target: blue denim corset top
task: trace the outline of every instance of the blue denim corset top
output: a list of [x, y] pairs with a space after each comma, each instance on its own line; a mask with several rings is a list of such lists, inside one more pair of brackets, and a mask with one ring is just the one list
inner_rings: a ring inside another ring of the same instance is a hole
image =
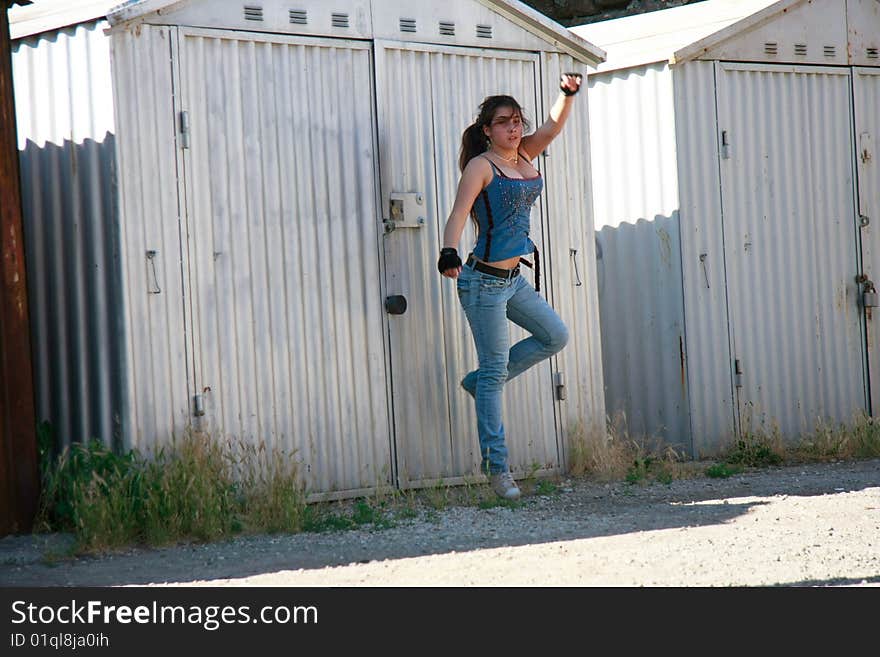
[[543, 189], [543, 180], [539, 173], [535, 178], [521, 179], [507, 177], [490, 161], [493, 170], [493, 177], [489, 184], [481, 191], [474, 203], [473, 210], [479, 225], [478, 238], [473, 252], [476, 257], [486, 262], [495, 262], [516, 256], [531, 254], [536, 248], [529, 236], [531, 208]]

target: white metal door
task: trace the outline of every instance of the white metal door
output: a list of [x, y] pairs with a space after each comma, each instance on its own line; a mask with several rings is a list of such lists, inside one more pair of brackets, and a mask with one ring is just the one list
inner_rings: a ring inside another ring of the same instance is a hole
[[[459, 178], [458, 160], [461, 133], [474, 119], [478, 105], [488, 95], [503, 93], [517, 97], [532, 122], [540, 119], [537, 54], [431, 46], [376, 41], [376, 57], [383, 217], [393, 230], [384, 235], [387, 296], [406, 298], [406, 312], [389, 315], [395, 430], [400, 486], [429, 485], [438, 481], [452, 482], [478, 475], [480, 458], [473, 401], [459, 386], [460, 379], [477, 364], [468, 324], [458, 301], [454, 282], [438, 275], [436, 262], [445, 222], [452, 207]], [[509, 383], [505, 389], [505, 426], [512, 470], [518, 473], [559, 468], [559, 461], [550, 363], [543, 363]], [[532, 217], [533, 239], [542, 246], [540, 207], [534, 208]], [[458, 251], [465, 254], [473, 244], [474, 233], [468, 226]], [[404, 214], [391, 218], [391, 198], [399, 199]], [[528, 335], [512, 324], [511, 342]]]
[[188, 125], [188, 148], [184, 150], [190, 299], [196, 391], [206, 407], [201, 424], [217, 436], [291, 452], [302, 462], [309, 491], [340, 496], [391, 484], [391, 449], [378, 256], [377, 179], [371, 45], [364, 42], [182, 28], [179, 47], [183, 126]]
[[[877, 160], [877, 142], [880, 137], [880, 68], [853, 68], [853, 74], [856, 162], [858, 186], [858, 209], [861, 228], [863, 263], [862, 271], [875, 290], [880, 286], [880, 171]], [[871, 411], [874, 416], [880, 414], [880, 324], [880, 308], [865, 306]], [[869, 304], [874, 299], [868, 296]]]
[[857, 284], [858, 252], [853, 172], [850, 77], [846, 68], [719, 64], [718, 94], [723, 216], [733, 373], [741, 430], [778, 430], [787, 438], [814, 430], [818, 422], [848, 422], [865, 407], [863, 334]]

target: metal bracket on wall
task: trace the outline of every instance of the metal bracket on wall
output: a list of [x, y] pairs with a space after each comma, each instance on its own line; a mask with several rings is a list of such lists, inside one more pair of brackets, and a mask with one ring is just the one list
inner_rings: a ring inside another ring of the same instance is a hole
[[583, 284], [581, 280], [577, 265], [577, 258], [578, 248], [569, 248], [570, 254], [572, 259], [575, 278], [575, 282], [574, 286], [582, 286]]
[[708, 275], [705, 262], [708, 256], [708, 253], [700, 253], [699, 256], [699, 260], [701, 264], [704, 274], [707, 289], [711, 288], [710, 287]]
[[147, 250], [145, 255], [150, 266], [153, 280], [152, 284], [148, 284], [148, 294], [161, 294], [161, 289], [159, 285], [155, 261], [157, 250]]
[[424, 205], [424, 196], [420, 193], [391, 193], [389, 209], [390, 218], [385, 221], [385, 232], [390, 233], [399, 228], [422, 228], [426, 223], [426, 213]]

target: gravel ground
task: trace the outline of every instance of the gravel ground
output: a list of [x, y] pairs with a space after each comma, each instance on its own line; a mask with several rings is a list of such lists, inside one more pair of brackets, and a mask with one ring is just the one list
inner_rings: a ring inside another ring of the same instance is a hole
[[619, 482], [607, 484], [580, 478], [565, 480], [551, 495], [527, 494], [516, 507], [452, 507], [400, 521], [392, 527], [303, 534], [241, 537], [227, 542], [156, 549], [133, 549], [97, 557], [59, 558], [71, 541], [65, 534], [0, 538], [0, 586], [210, 585], [215, 586], [761, 586], [880, 586], [880, 459], [759, 469], [726, 479], [699, 478], [641, 486]]

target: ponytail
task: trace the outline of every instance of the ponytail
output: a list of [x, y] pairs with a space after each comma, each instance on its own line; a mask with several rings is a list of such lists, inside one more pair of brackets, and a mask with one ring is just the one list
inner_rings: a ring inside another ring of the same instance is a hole
[[459, 167], [462, 172], [470, 160], [488, 149], [488, 140], [482, 129], [482, 125], [475, 122], [465, 129], [462, 138], [459, 161]]

